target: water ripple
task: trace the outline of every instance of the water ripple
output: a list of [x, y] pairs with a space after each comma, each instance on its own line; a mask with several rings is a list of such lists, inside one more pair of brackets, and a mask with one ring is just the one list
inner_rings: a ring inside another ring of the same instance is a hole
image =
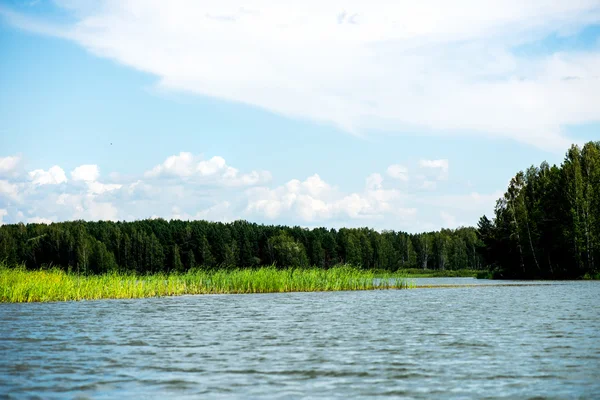
[[[515, 283], [508, 286], [450, 287], [397, 291], [191, 296], [153, 299], [34, 304], [0, 304], [0, 398], [214, 398], [370, 398], [374, 397], [439, 398], [600, 398], [600, 282], [562, 282], [552, 285]], [[453, 278], [417, 281], [431, 286], [473, 284], [475, 280]]]

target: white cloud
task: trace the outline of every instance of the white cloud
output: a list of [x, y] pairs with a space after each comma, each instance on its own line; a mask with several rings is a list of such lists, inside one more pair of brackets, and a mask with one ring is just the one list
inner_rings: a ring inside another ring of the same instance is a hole
[[441, 160], [420, 160], [419, 165], [424, 168], [439, 168], [443, 170], [447, 171], [449, 166], [448, 160], [444, 159], [439, 159]]
[[62, 208], [70, 211], [66, 219], [102, 220], [118, 220], [118, 209], [112, 203], [104, 201], [98, 201], [97, 196], [90, 194], [81, 194], [79, 193], [71, 194], [64, 193], [59, 195], [56, 201], [56, 204], [64, 207]]
[[33, 185], [54, 185], [63, 183], [68, 181], [67, 180], [64, 170], [60, 167], [56, 165], [46, 171], [41, 169], [37, 169], [29, 172], [29, 176], [32, 181]]
[[548, 0], [509, 0], [493, 2], [472, 0], [403, 2], [350, 0], [345, 2], [308, 0], [290, 6], [290, 2], [228, 0], [217, 2], [203, 1], [123, 0], [118, 2], [106, 0], [93, 4], [60, 0], [59, 4], [71, 11], [77, 22], [70, 26], [58, 26], [0, 8], [8, 21], [24, 29], [70, 39], [94, 53], [156, 76], [161, 88], [190, 92], [254, 105], [284, 115], [333, 123], [351, 132], [361, 132], [376, 129], [415, 133], [415, 127], [439, 134], [470, 134], [511, 139], [547, 149], [565, 149], [571, 141], [563, 133], [564, 125], [591, 122], [599, 120], [600, 55], [594, 50], [534, 56], [513, 52], [514, 47], [555, 34], [562, 36], [577, 33], [583, 26], [600, 22], [600, 7], [597, 0], [564, 1]]
[[335, 189], [320, 178], [319, 174], [315, 174], [308, 177], [305, 181], [301, 182], [296, 179], [289, 181], [286, 185], [287, 190], [291, 193], [295, 194], [299, 194], [306, 193], [312, 196], [317, 197], [325, 196], [331, 193]]
[[196, 214], [196, 219], [210, 220], [212, 221], [229, 222], [234, 219], [231, 215], [231, 205], [229, 201], [224, 201], [211, 207], [201, 211]]
[[97, 165], [87, 164], [89, 165], [82, 165], [75, 168], [71, 173], [71, 178], [75, 181], [79, 181], [92, 182], [97, 180], [100, 176], [99, 169]]
[[121, 188], [123, 186], [120, 184], [105, 184], [98, 182], [87, 182], [89, 193], [94, 194], [101, 194], [107, 192], [116, 190]]
[[0, 198], [4, 197], [10, 200], [18, 200], [19, 198], [19, 189], [17, 184], [10, 183], [9, 181], [5, 180], [0, 180]]
[[246, 174], [241, 174], [238, 169], [228, 166], [224, 159], [219, 156], [215, 156], [207, 160], [203, 160], [199, 157], [197, 157], [188, 152], [182, 152], [178, 155], [174, 155], [167, 158], [163, 163], [156, 166], [145, 173], [145, 177], [150, 178], [165, 177], [190, 178], [195, 178], [205, 182], [228, 186], [250, 186], [270, 181], [272, 175], [267, 171], [252, 171]]
[[[97, 181], [100, 177], [99, 166], [92, 164], [81, 165], [71, 171], [71, 180], [67, 181], [64, 171], [58, 166], [52, 167], [48, 171], [40, 170], [30, 171], [28, 182], [13, 182], [6, 180], [0, 180], [0, 208], [12, 201], [17, 201], [16, 217], [18, 221], [28, 221], [27, 217], [36, 218], [40, 215], [53, 216], [49, 219], [60, 221], [77, 219], [94, 220], [113, 220], [128, 218], [144, 218], [154, 214], [169, 218], [169, 209], [174, 205], [179, 205], [186, 210], [194, 210], [188, 217], [224, 221], [234, 220], [233, 202], [238, 204], [244, 193], [231, 189], [238, 186], [250, 186], [270, 181], [270, 173], [254, 171], [243, 173], [228, 165], [222, 157], [215, 157], [205, 160], [185, 152], [178, 155], [169, 157], [142, 177], [122, 177], [112, 174], [104, 181]], [[28, 206], [27, 210], [20, 210], [18, 204]], [[53, 188], [51, 184], [63, 183], [59, 188]], [[312, 191], [320, 191], [319, 186], [315, 185]], [[170, 179], [159, 179], [166, 176]]]
[[383, 177], [378, 173], [372, 173], [366, 180], [366, 188], [369, 190], [375, 190], [382, 189]]
[[274, 219], [280, 216], [282, 212], [291, 211], [305, 221], [320, 220], [330, 218], [333, 212], [332, 207], [326, 200], [331, 199], [334, 194], [335, 189], [321, 179], [317, 173], [302, 181], [295, 179], [290, 181], [285, 184], [274, 189], [264, 187], [248, 190], [249, 200], [246, 210], [251, 213], [261, 214], [270, 219]]
[[[128, 220], [152, 217], [191, 219], [202, 219], [226, 222], [238, 219], [246, 219], [257, 222], [337, 227], [368, 226], [378, 229], [392, 229], [414, 232], [443, 227], [455, 227], [458, 221], [466, 221], [466, 225], [474, 225], [482, 214], [492, 212], [496, 200], [502, 193], [481, 194], [439, 195], [435, 192], [423, 191], [421, 185], [435, 187], [437, 181], [418, 174], [398, 191], [398, 177], [385, 177], [379, 172], [372, 173], [353, 185], [359, 190], [344, 190], [315, 173], [303, 180], [292, 179], [281, 185], [270, 185], [266, 182], [240, 190], [245, 175], [229, 165], [220, 156], [206, 160], [182, 153], [166, 160], [144, 176], [110, 177], [103, 182], [95, 181], [99, 176], [97, 167], [75, 169], [72, 174], [73, 179], [67, 181], [60, 167], [32, 171], [28, 179], [0, 180], [0, 210], [7, 210], [0, 218], [4, 223], [21, 221], [45, 223], [75, 219], [94, 220]], [[430, 172], [436, 177], [448, 168], [446, 160], [424, 160], [420, 167]], [[60, 186], [49, 184], [61, 182]]]
[[56, 201], [56, 204], [67, 207], [75, 211], [75, 214], [81, 213], [84, 209], [82, 203], [84, 196], [80, 194], [70, 194], [64, 193], [59, 195]]
[[28, 223], [45, 224], [51, 224], [53, 221], [51, 219], [39, 217], [30, 217], [32, 218], [28, 218], [26, 222]]
[[402, 197], [397, 190], [383, 189], [383, 179], [380, 174], [372, 174], [367, 178], [365, 192], [344, 194], [321, 179], [316, 173], [304, 181], [294, 180], [290, 181], [286, 184], [273, 189], [261, 187], [248, 190], [248, 204], [245, 211], [250, 215], [255, 214], [261, 215], [269, 219], [275, 219], [283, 216], [298, 218], [304, 222], [325, 221], [335, 218], [365, 219], [370, 218], [380, 218], [387, 214], [393, 214], [397, 216], [407, 216], [416, 214], [416, 210], [403, 208], [399, 201]]
[[437, 180], [447, 180], [448, 176], [449, 168], [449, 164], [448, 160], [444, 159], [440, 159], [438, 160], [420, 160], [419, 165], [422, 168], [438, 171], [437, 176]]
[[[172, 208], [172, 212], [171, 219], [192, 220], [204, 220], [227, 223], [235, 220], [235, 218], [232, 212], [232, 204], [228, 201], [223, 201], [205, 209], [199, 211], [193, 215], [183, 212], [176, 206]], [[159, 218], [155, 215], [152, 215], [152, 219]]]
[[8, 215], [8, 211], [5, 209], [0, 209], [0, 226], [4, 224], [3, 218]]
[[98, 220], [112, 220], [114, 221], [118, 219], [118, 210], [112, 203], [106, 202], [95, 202], [93, 201], [88, 204], [87, 211], [85, 215], [85, 219]]
[[178, 155], [169, 156], [162, 164], [156, 166], [151, 170], [146, 172], [146, 177], [156, 177], [162, 175], [170, 175], [182, 177], [191, 176], [196, 170], [196, 162], [194, 156], [188, 152], [182, 152]]
[[443, 222], [443, 227], [446, 228], [453, 229], [457, 227], [457, 224], [456, 217], [446, 212], [442, 211], [441, 210], [440, 215], [440, 216]]
[[17, 168], [21, 160], [21, 156], [10, 156], [6, 157], [0, 157], [0, 176], [5, 176], [13, 174]]
[[[215, 156], [208, 160], [199, 162], [196, 168], [198, 173], [202, 176], [209, 176], [213, 175], [218, 172], [223, 170], [226, 166], [225, 160], [221, 157]], [[235, 172], [231, 171], [226, 171], [226, 173], [235, 174]]]
[[402, 165], [394, 164], [395, 165], [390, 165], [387, 169], [387, 174], [391, 177], [405, 182], [409, 180], [408, 171], [408, 169]]

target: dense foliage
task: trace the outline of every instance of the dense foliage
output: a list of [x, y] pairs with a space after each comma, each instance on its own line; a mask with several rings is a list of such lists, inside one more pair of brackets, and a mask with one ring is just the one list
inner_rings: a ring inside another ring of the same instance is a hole
[[327, 268], [340, 264], [352, 264], [362, 268], [392, 271], [409, 268], [450, 270], [459, 269], [479, 269], [483, 265], [478, 250], [480, 243], [474, 228], [464, 228], [413, 235], [401, 232], [385, 231], [381, 233], [367, 228], [331, 230], [320, 228], [310, 230], [297, 227], [269, 226], [240, 221], [226, 224], [209, 222], [154, 219], [131, 222], [89, 222], [79, 221], [45, 224], [15, 224], [0, 226], [0, 259], [10, 265], [25, 264], [28, 269], [36, 269], [43, 266], [55, 266], [75, 272], [96, 274], [111, 271], [143, 273], [184, 272], [196, 267], [206, 269], [251, 268], [266, 265]]
[[498, 277], [538, 278], [563, 279], [597, 275], [600, 267], [600, 142], [590, 142], [581, 147], [573, 146], [569, 149], [561, 166], [550, 166], [545, 162], [538, 167], [532, 166], [524, 172], [519, 172], [510, 182], [507, 192], [497, 202], [493, 221], [484, 216], [479, 220], [478, 231], [483, 244], [482, 253], [487, 265], [491, 266]]

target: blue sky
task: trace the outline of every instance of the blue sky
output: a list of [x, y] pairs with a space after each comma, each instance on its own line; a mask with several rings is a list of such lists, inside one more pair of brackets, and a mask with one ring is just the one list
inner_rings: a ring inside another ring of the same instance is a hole
[[537, 1], [537, 7], [526, 7], [514, 0], [495, 5], [465, 0], [451, 6], [436, 0], [417, 5], [391, 5], [383, 1], [347, 1], [322, 5], [313, 0], [292, 9], [283, 2], [207, 2], [13, 1], [0, 2], [0, 223], [62, 221], [76, 218], [126, 220], [154, 217], [227, 221], [240, 218], [257, 222], [308, 226], [365, 226], [414, 232], [475, 224], [483, 213], [491, 214], [509, 179], [519, 170], [544, 160], [560, 164], [568, 144], [600, 139], [600, 8], [597, 2]]

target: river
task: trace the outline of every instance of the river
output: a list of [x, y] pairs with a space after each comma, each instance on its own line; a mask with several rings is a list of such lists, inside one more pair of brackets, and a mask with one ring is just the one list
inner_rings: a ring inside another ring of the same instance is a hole
[[429, 288], [384, 291], [187, 296], [149, 299], [27, 304], [0, 304], [0, 398], [217, 398], [368, 398], [385, 396], [412, 398], [600, 398], [600, 282], [567, 282], [539, 283], [507, 282], [501, 286], [489, 286], [503, 282], [458, 278], [416, 279], [417, 285], [479, 284], [475, 287]]

